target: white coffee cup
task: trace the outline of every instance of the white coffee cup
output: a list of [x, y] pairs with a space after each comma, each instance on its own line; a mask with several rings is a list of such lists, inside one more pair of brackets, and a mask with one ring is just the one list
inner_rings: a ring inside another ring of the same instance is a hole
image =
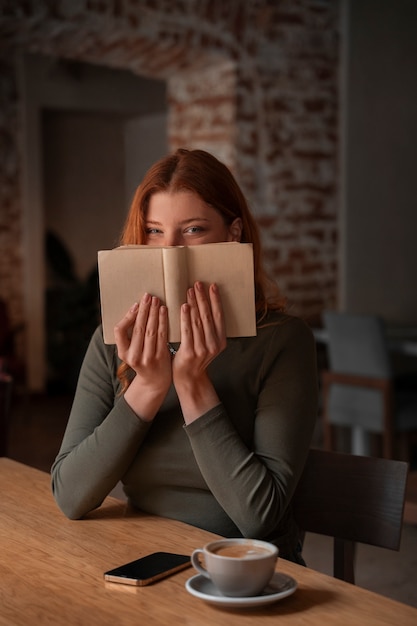
[[259, 540], [239, 538], [217, 540], [209, 543], [202, 548], [194, 550], [191, 559], [192, 564], [197, 571], [207, 578], [211, 579], [214, 584], [221, 593], [226, 596], [243, 597], [259, 595], [269, 582], [274, 573], [278, 556], [278, 547], [270, 543]]

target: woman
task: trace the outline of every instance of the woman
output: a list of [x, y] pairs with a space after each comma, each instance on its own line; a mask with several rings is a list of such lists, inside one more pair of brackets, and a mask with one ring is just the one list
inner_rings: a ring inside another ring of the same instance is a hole
[[174, 351], [167, 343], [167, 308], [150, 293], [133, 305], [115, 329], [116, 346], [104, 345], [101, 327], [96, 330], [84, 359], [67, 428], [52, 470], [53, 494], [62, 511], [71, 518], [80, 518], [99, 505], [120, 479], [131, 503], [140, 510], [195, 525], [221, 535], [254, 537], [276, 542], [283, 558], [300, 561], [298, 533], [291, 516], [290, 502], [308, 451], [317, 413], [317, 384], [315, 348], [312, 333], [303, 322], [282, 312], [282, 300], [266, 279], [262, 266], [258, 231], [241, 190], [227, 167], [205, 151], [180, 150], [162, 159], [149, 170], [137, 190], [126, 221], [121, 243], [168, 246], [191, 245], [227, 241], [252, 242], [254, 251], [256, 305], [258, 320], [257, 337], [226, 339], [220, 295], [216, 285], [194, 284], [181, 308], [181, 342]]

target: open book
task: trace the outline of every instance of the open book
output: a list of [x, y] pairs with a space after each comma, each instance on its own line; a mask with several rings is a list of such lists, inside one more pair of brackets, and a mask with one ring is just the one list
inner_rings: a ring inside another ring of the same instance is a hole
[[131, 245], [98, 252], [98, 263], [102, 321], [105, 344], [115, 343], [113, 328], [124, 317], [131, 306], [140, 300], [145, 292], [158, 297], [168, 307], [169, 327], [168, 339], [171, 343], [180, 341], [180, 307], [186, 300], [186, 290], [198, 280], [203, 282], [207, 287], [211, 283], [216, 283], [219, 288], [225, 317], [226, 333], [228, 337], [249, 336], [256, 335], [253, 253], [252, 244], [232, 242], [225, 242], [190, 246], [159, 247], [144, 245]]

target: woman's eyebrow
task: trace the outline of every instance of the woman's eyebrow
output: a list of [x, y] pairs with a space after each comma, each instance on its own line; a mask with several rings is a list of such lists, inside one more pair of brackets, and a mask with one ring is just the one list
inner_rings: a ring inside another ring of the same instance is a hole
[[188, 218], [182, 221], [181, 224], [186, 224], [191, 222], [200, 221], [208, 222], [210, 221], [208, 218], [200, 216], [198, 216], [194, 217]]
[[[210, 221], [210, 219], [205, 217], [199, 216], [188, 218], [179, 223], [183, 225], [193, 222], [199, 221], [208, 222]], [[146, 224], [159, 225], [163, 225], [163, 222], [155, 220], [148, 220], [148, 218], [145, 222]]]

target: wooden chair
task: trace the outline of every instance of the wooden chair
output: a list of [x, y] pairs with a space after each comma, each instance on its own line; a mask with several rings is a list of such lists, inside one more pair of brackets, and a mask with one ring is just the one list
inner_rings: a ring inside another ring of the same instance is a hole
[[414, 385], [394, 378], [382, 319], [375, 315], [361, 315], [326, 310], [323, 314], [324, 325], [329, 335], [328, 347], [329, 369], [321, 372], [323, 411], [323, 423], [324, 445], [327, 450], [337, 450], [336, 434], [338, 427], [349, 428], [352, 434], [351, 452], [362, 455], [371, 453], [369, 442], [369, 433], [379, 434], [382, 439], [382, 455], [386, 458], [399, 458], [395, 450], [396, 439], [402, 442], [402, 456], [408, 461], [410, 460], [409, 445], [413, 437], [417, 435], [417, 389]]
[[311, 449], [302, 475], [295, 492], [293, 500], [293, 508], [296, 521], [302, 531], [330, 536], [334, 538], [333, 560], [333, 576], [354, 584], [354, 566], [355, 546], [357, 542], [398, 550], [400, 545], [408, 469], [407, 462], [371, 457], [364, 457], [315, 449]]

